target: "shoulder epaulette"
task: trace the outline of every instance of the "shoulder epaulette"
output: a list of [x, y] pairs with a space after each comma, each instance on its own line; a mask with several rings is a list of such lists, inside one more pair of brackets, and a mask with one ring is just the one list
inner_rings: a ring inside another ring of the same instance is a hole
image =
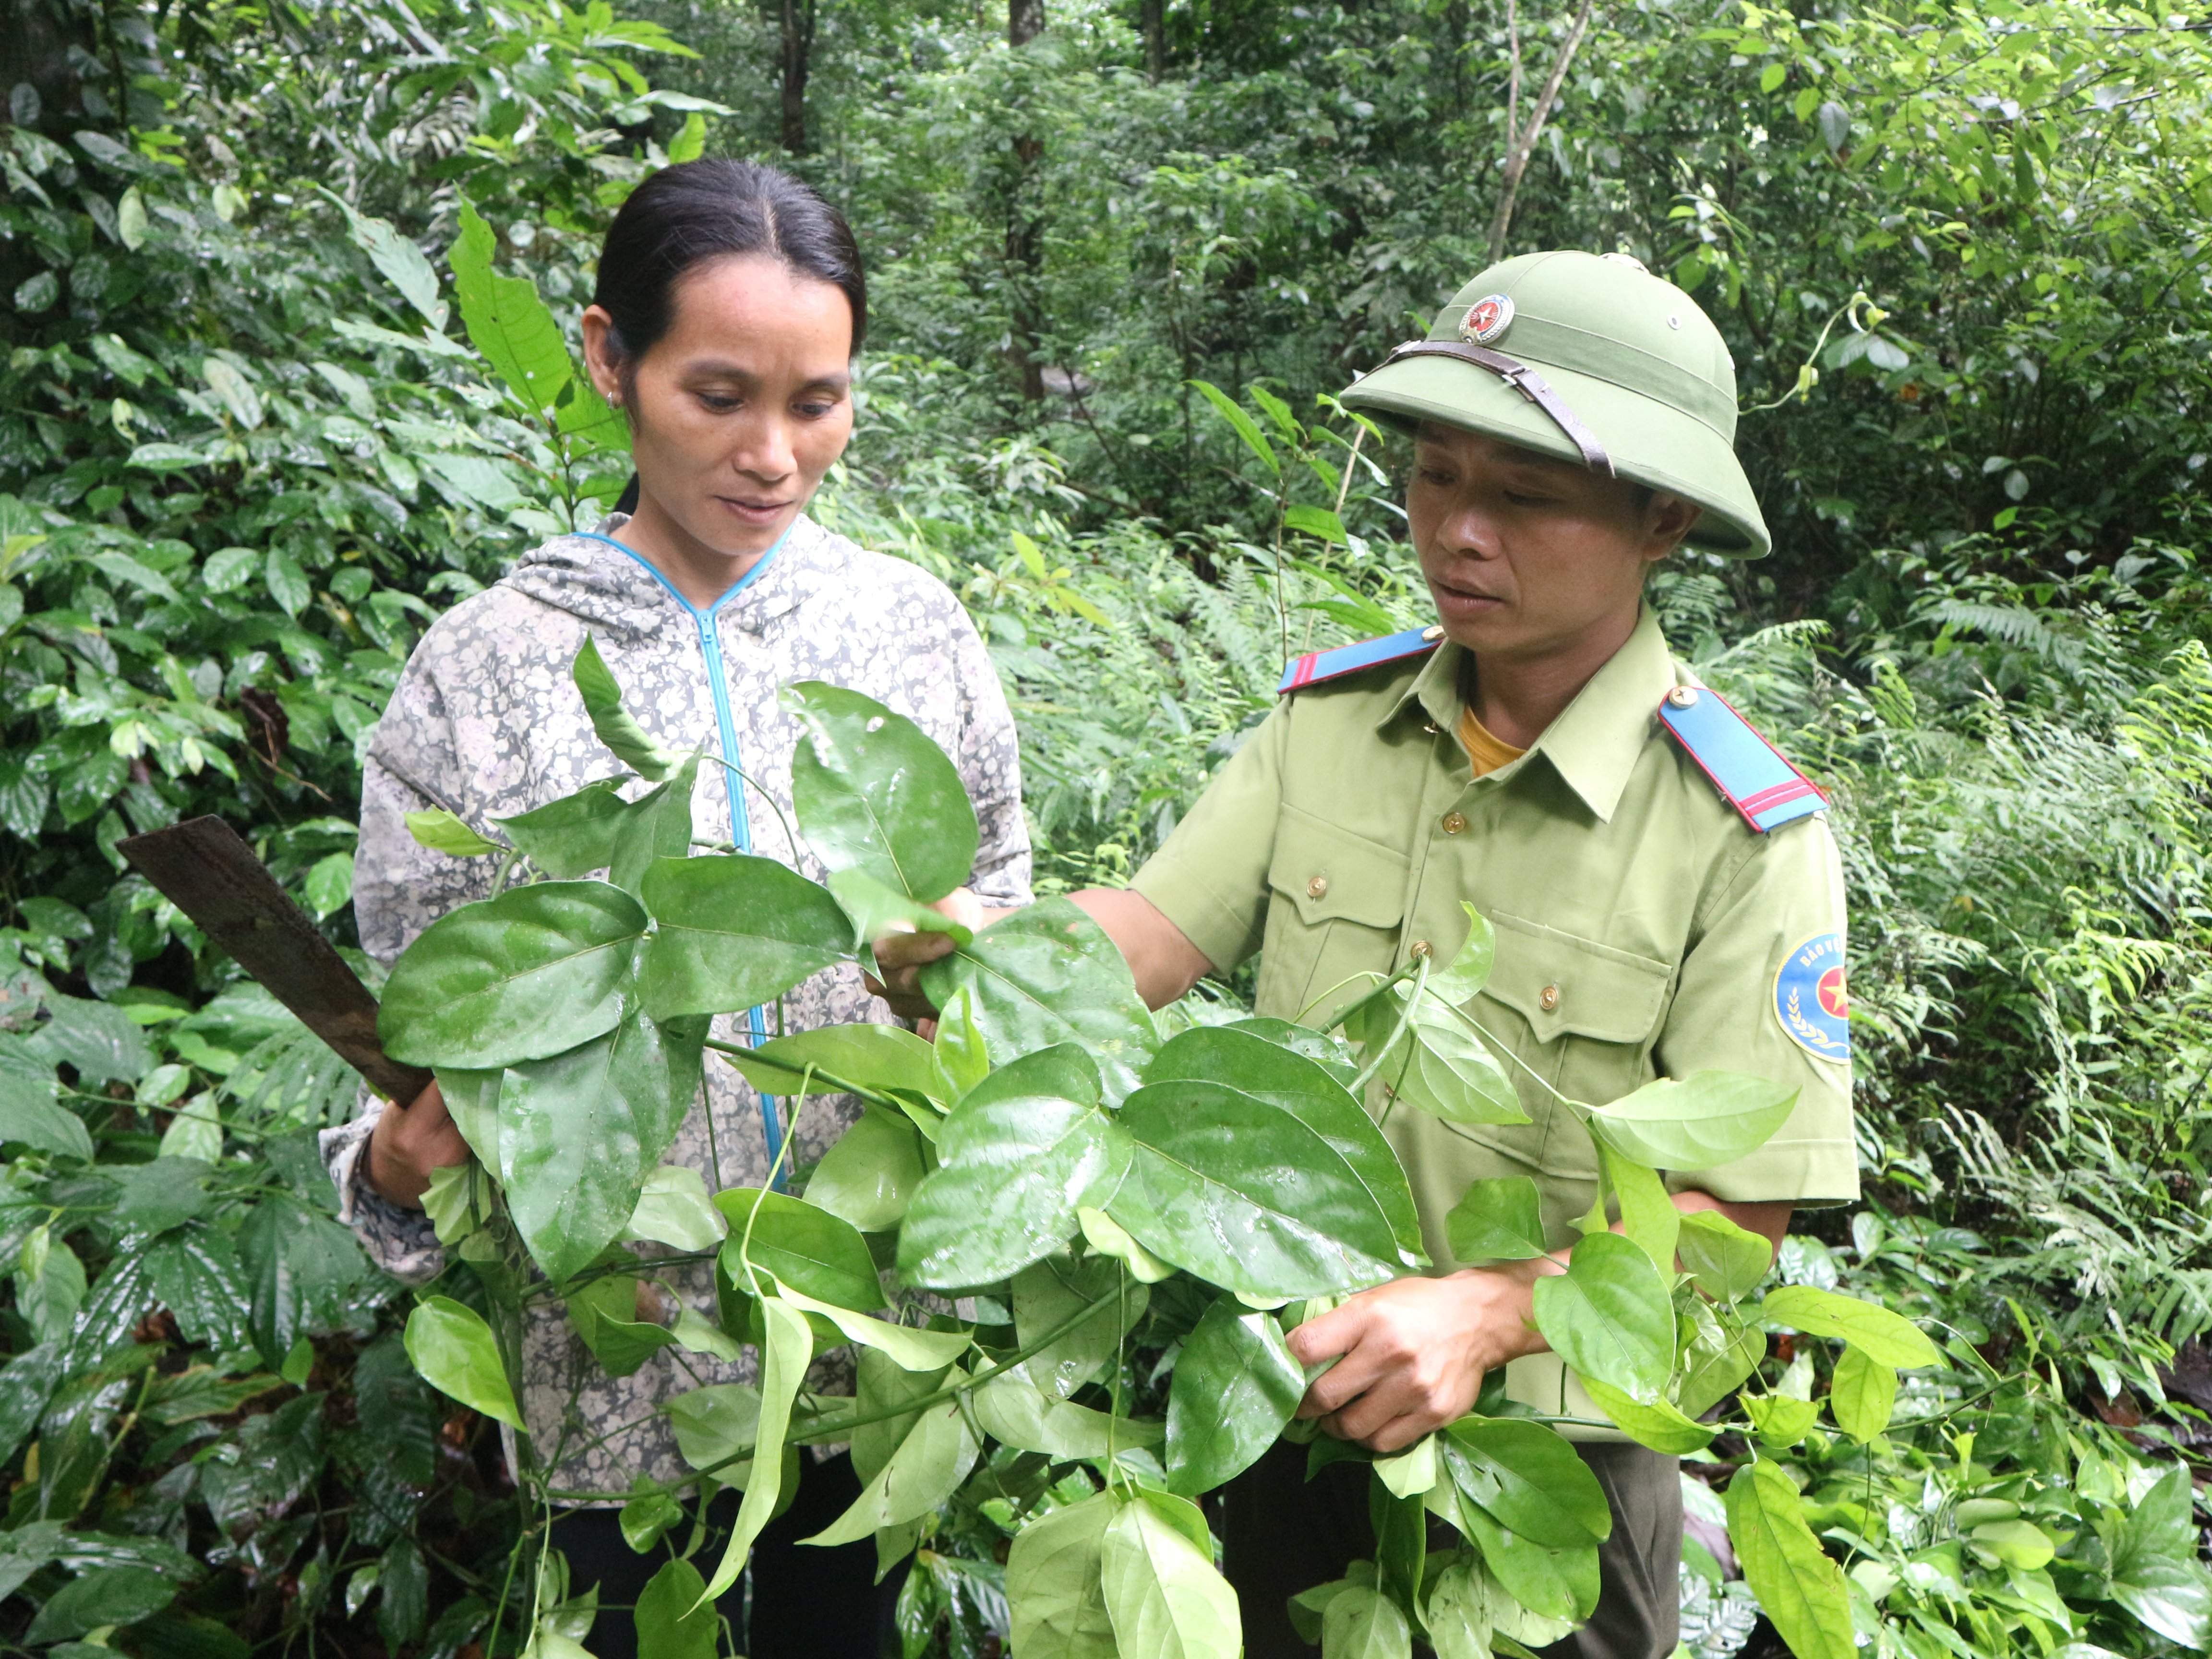
[[1826, 808], [1828, 799], [1717, 692], [1703, 687], [1677, 686], [1661, 701], [1657, 716], [1728, 802], [1736, 809], [1753, 831], [1764, 833]]
[[1278, 687], [1279, 696], [1319, 684], [1374, 666], [1425, 654], [1438, 647], [1444, 635], [1441, 626], [1432, 625], [1387, 636], [1309, 653], [1289, 664]]

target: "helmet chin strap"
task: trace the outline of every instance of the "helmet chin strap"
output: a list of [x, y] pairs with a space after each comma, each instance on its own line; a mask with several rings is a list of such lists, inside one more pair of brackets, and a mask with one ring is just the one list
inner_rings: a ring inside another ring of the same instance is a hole
[[1610, 477], [1617, 476], [1609, 455], [1595, 434], [1536, 370], [1509, 356], [1481, 346], [1444, 341], [1422, 340], [1401, 344], [1391, 354], [1385, 364], [1415, 356], [1439, 356], [1454, 358], [1495, 374], [1543, 411], [1577, 447], [1587, 468]]

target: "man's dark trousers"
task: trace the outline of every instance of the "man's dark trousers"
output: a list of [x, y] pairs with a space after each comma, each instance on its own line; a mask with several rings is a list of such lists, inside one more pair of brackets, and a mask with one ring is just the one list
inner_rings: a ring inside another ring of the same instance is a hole
[[[1307, 1449], [1279, 1442], [1260, 1462], [1225, 1488], [1222, 1520], [1227, 1575], [1239, 1594], [1248, 1659], [1312, 1659], [1316, 1650], [1297, 1634], [1285, 1607], [1291, 1595], [1342, 1577], [1348, 1562], [1373, 1557], [1374, 1543], [1369, 1520], [1370, 1468], [1354, 1461], [1333, 1464], [1306, 1481]], [[1601, 1547], [1601, 1593], [1595, 1615], [1582, 1630], [1543, 1651], [1551, 1659], [1667, 1659], [1678, 1644], [1678, 1583], [1683, 1516], [1677, 1460], [1627, 1443], [1585, 1443], [1576, 1447], [1605, 1491], [1613, 1515], [1613, 1535]]]

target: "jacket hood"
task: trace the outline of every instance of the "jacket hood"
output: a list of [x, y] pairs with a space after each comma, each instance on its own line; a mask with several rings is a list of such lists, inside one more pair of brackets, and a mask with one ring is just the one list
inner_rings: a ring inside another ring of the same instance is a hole
[[[602, 521], [592, 532], [556, 536], [526, 554], [499, 584], [550, 607], [570, 613], [595, 629], [616, 638], [647, 636], [678, 621], [689, 624], [702, 612], [689, 605], [661, 575], [619, 539], [629, 516], [617, 514]], [[751, 633], [760, 633], [769, 621], [795, 608], [830, 578], [844, 542], [801, 514], [780, 543], [711, 608], [718, 618]]]

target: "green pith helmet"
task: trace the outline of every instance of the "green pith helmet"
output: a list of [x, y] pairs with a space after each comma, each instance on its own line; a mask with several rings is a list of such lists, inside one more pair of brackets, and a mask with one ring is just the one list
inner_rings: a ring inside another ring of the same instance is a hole
[[1438, 313], [1425, 340], [1409, 343], [1341, 395], [1345, 405], [1406, 427], [1424, 420], [1474, 431], [1680, 495], [1705, 509], [1688, 543], [1731, 557], [1758, 558], [1769, 551], [1771, 539], [1734, 449], [1737, 406], [1733, 361], [1717, 330], [1690, 295], [1626, 258], [1566, 251], [1523, 254], [1484, 270]]

